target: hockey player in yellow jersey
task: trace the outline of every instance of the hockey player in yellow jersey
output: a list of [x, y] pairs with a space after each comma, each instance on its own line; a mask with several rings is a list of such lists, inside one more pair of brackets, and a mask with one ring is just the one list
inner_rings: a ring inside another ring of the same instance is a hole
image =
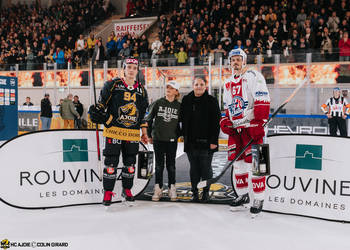
[[148, 106], [148, 99], [147, 92], [144, 87], [136, 79], [138, 71], [138, 60], [134, 58], [127, 58], [124, 62], [123, 66], [124, 72], [124, 78], [115, 78], [105, 83], [101, 91], [98, 104], [91, 106], [89, 111], [91, 119], [94, 123], [104, 124], [104, 128], [103, 135], [106, 139], [105, 149], [102, 151], [105, 158], [104, 163], [103, 180], [104, 194], [103, 205], [110, 206], [117, 175], [117, 168], [119, 161], [119, 156], [122, 152], [123, 163], [122, 174], [122, 185], [123, 189], [122, 196], [129, 201], [135, 201], [131, 191], [135, 170], [136, 156], [138, 152], [140, 137], [140, 127], [141, 129], [141, 140], [146, 144], [148, 140], [147, 133], [147, 124], [144, 119], [145, 114]]

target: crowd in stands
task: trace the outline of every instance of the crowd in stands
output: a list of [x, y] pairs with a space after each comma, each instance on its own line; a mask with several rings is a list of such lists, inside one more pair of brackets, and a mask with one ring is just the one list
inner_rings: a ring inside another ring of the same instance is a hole
[[[181, 0], [168, 18], [161, 16], [160, 25], [160, 40], [161, 44], [157, 52], [158, 57], [173, 57], [180, 65], [188, 58], [193, 57], [201, 63], [205, 64], [210, 53], [216, 64], [220, 57], [226, 57], [229, 51], [234, 48], [243, 48], [248, 55], [262, 55], [265, 60], [272, 60], [272, 54], [281, 54], [281, 61], [291, 62], [305, 58], [305, 52], [316, 52], [315, 56], [317, 60], [350, 60], [350, 42], [347, 35], [350, 30], [350, 2], [345, 0], [317, 0], [305, 1], [301, 0], [263, 1], [254, 0], [250, 1], [244, 0], [215, 1], [207, 0]], [[255, 57], [248, 57], [252, 63]]]
[[47, 63], [50, 69], [56, 61], [58, 68], [62, 68], [69, 62], [78, 67], [88, 59], [88, 51], [92, 51], [93, 45], [89, 41], [84, 39], [82, 32], [87, 30], [93, 25], [107, 18], [113, 10], [108, 0], [65, 0], [63, 1], [58, 1], [48, 8], [42, 8], [38, 4], [28, 5], [19, 3], [8, 8], [1, 9], [0, 16], [0, 68], [7, 70], [14, 70], [14, 65], [19, 63], [19, 68], [29, 70], [42, 69], [43, 63]]
[[[118, 37], [111, 33], [106, 45], [107, 50], [106, 57], [120, 60], [131, 55], [140, 58], [142, 62], [151, 59], [158, 59], [157, 65], [188, 65], [190, 58], [194, 58], [196, 64], [208, 64], [209, 55], [215, 64], [219, 63], [220, 57], [227, 58], [228, 52], [234, 48], [243, 48], [248, 55], [249, 64], [256, 62], [256, 55], [262, 55], [262, 60], [266, 62], [274, 62], [273, 54], [281, 54], [280, 62], [306, 61], [306, 53], [311, 52], [315, 61], [350, 60], [350, 41], [347, 36], [350, 29], [350, 4], [344, 0], [337, 1], [333, 0], [313, 0], [308, 2], [299, 0], [286, 1], [226, 0], [219, 1], [205, 0], [173, 0], [174, 6], [169, 15], [160, 15], [158, 24], [160, 30], [159, 35], [153, 43], [149, 44], [145, 36], [139, 37], [128, 34]], [[129, 0], [126, 16], [130, 16], [134, 13], [140, 13], [140, 5], [151, 13], [153, 6], [159, 6], [160, 14], [164, 12], [157, 1], [138, 0], [138, 1]]]
[[113, 31], [105, 42], [101, 37], [95, 38], [93, 34], [86, 36], [81, 33], [94, 23], [106, 17], [111, 12], [106, 1], [83, 0], [85, 1], [65, 0], [45, 9], [35, 6], [17, 5], [1, 11], [0, 40], [0, 68], [13, 69], [15, 63], [19, 64], [20, 69], [39, 69], [45, 61], [50, 69], [55, 61], [61, 69], [70, 61], [74, 68], [79, 68], [94, 56], [98, 64], [102, 65], [104, 60], [115, 62], [129, 56], [140, 58], [142, 63], [150, 63], [150, 59], [158, 59], [158, 65], [186, 65], [190, 63], [190, 58], [194, 58], [196, 64], [208, 64], [210, 56], [215, 64], [219, 63], [220, 57], [227, 58], [228, 52], [234, 48], [242, 48], [248, 55], [248, 63], [256, 63], [256, 55], [262, 55], [263, 62], [273, 62], [273, 54], [281, 54], [280, 62], [292, 62], [305, 60], [305, 53], [312, 52], [314, 61], [350, 61], [350, 42], [349, 38], [350, 24], [350, 3], [345, 0], [313, 0], [309, 1], [295, 0], [268, 0], [264, 1], [252, 0], [172, 0], [128, 0], [126, 17], [155, 15], [159, 16], [159, 34], [155, 41], [150, 44], [145, 34], [140, 37], [128, 33], [117, 37]]

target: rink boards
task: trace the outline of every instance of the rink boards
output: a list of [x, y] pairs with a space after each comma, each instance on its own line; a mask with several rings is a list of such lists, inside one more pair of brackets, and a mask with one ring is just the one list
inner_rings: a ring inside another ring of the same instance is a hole
[[349, 138], [314, 135], [278, 135], [269, 137], [271, 166], [271, 174], [267, 179], [267, 186], [264, 206], [264, 210], [292, 214], [302, 215], [332, 220], [345, 221], [350, 221], [350, 181], [349, 160], [347, 151], [350, 147], [350, 142]]
[[[100, 165], [103, 169], [103, 162], [99, 163], [97, 157], [96, 134], [95, 130], [52, 130], [48, 131], [39, 131], [21, 135], [9, 141], [1, 146], [0, 151], [0, 159], [1, 164], [0, 171], [0, 196], [3, 201], [11, 205], [23, 208], [46, 208], [85, 204], [101, 203], [103, 195]], [[132, 192], [135, 196], [142, 192], [149, 180], [139, 179], [135, 176]], [[121, 181], [117, 180], [114, 191], [117, 195], [115, 196], [114, 201], [120, 201], [121, 187]], [[100, 131], [100, 139], [101, 151], [104, 147], [104, 140]], [[117, 176], [121, 173], [121, 169], [118, 169]]]
[[[94, 130], [52, 130], [28, 133], [17, 137], [0, 146], [0, 197], [2, 201], [10, 205], [23, 208], [47, 208], [100, 203], [103, 195], [96, 149], [96, 135]], [[350, 172], [348, 168], [346, 149], [350, 148], [350, 140], [346, 138], [310, 135], [278, 135], [267, 137], [270, 145], [271, 174], [267, 179], [267, 183], [264, 210], [281, 213], [301, 215], [340, 221], [350, 221]], [[135, 176], [132, 194], [144, 196], [149, 193], [148, 180], [139, 179]], [[120, 201], [121, 182], [120, 180], [116, 182], [114, 201]], [[226, 158], [224, 151], [214, 155], [213, 164], [219, 160], [223, 165]], [[177, 167], [177, 172], [183, 170], [187, 176], [188, 167], [186, 162], [185, 166]], [[104, 143], [100, 134], [101, 149]], [[225, 185], [231, 185], [224, 180]], [[176, 177], [180, 178], [181, 174]]]

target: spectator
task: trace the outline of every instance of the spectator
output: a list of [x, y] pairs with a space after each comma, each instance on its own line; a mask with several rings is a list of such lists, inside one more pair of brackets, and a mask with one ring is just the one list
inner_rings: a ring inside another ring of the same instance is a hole
[[125, 17], [128, 17], [132, 15], [136, 14], [136, 7], [133, 1], [134, 0], [128, 0], [127, 4], [126, 9]]
[[266, 52], [268, 57], [272, 57], [272, 54], [278, 54], [280, 50], [278, 43], [274, 40], [273, 36], [270, 35], [266, 44]]
[[87, 43], [84, 38], [83, 34], [80, 34], [78, 39], [77, 40], [75, 44], [75, 48], [76, 52], [82, 60], [83, 64], [85, 63], [86, 51], [87, 47]]
[[315, 38], [314, 33], [311, 32], [311, 28], [307, 27], [306, 30], [305, 37], [305, 41], [310, 45], [308, 46], [312, 49], [315, 48]]
[[247, 63], [250, 64], [254, 62], [253, 59], [253, 55], [252, 57], [253, 52], [253, 48], [254, 48], [252, 43], [250, 39], [247, 39], [243, 50], [244, 50], [244, 51], [247, 55]]
[[230, 44], [230, 40], [225, 40], [223, 44], [222, 43], [222, 48], [225, 50], [226, 54], [230, 51], [231, 51], [233, 47], [231, 43]]
[[204, 43], [202, 49], [201, 47], [200, 56], [200, 65], [208, 65], [209, 63], [209, 57], [210, 55], [208, 50], [205, 45]]
[[74, 127], [74, 122], [75, 118], [81, 119], [79, 114], [75, 109], [75, 107], [72, 101], [73, 97], [73, 95], [72, 94], [68, 94], [67, 98], [65, 98], [62, 102], [60, 107], [59, 110], [61, 116], [64, 121], [64, 129], [73, 129]]
[[219, 65], [220, 62], [220, 58], [224, 58], [226, 55], [226, 51], [222, 48], [222, 44], [218, 44], [217, 50], [216, 48], [213, 52], [214, 52], [214, 61], [215, 65]]
[[155, 39], [151, 46], [152, 54], [151, 59], [158, 59], [159, 57], [159, 53], [158, 53], [160, 49], [161, 45], [162, 47], [162, 42], [160, 42], [158, 34], [155, 38]]
[[65, 99], [60, 99], [58, 104], [55, 106], [60, 107], [61, 107], [64, 100]]
[[195, 39], [189, 38], [187, 42], [187, 49], [188, 57], [190, 57], [197, 58], [199, 53], [199, 49], [197, 43], [193, 40]]
[[117, 43], [114, 39], [114, 35], [110, 35], [108, 38], [108, 42], [106, 43], [107, 53], [108, 58], [111, 58], [116, 56], [117, 50]]
[[41, 129], [44, 130], [49, 130], [51, 126], [52, 112], [52, 106], [49, 97], [50, 97], [48, 93], [46, 93], [41, 101], [41, 111], [40, 115], [41, 123]]
[[135, 43], [131, 51], [131, 55], [136, 58], [139, 58], [140, 55], [138, 42], [135, 42]]
[[170, 43], [170, 47], [168, 47], [166, 51], [169, 59], [168, 60], [168, 65], [171, 66], [176, 66], [176, 59], [177, 61], [176, 57], [177, 49], [176, 50], [174, 41], [171, 41]]
[[292, 41], [291, 39], [286, 40], [282, 40], [282, 48], [283, 60], [281, 61], [290, 62], [294, 62], [293, 52]]
[[270, 6], [268, 13], [265, 17], [265, 21], [270, 28], [277, 20], [277, 15], [273, 12], [273, 8], [271, 7]]
[[232, 48], [236, 49], [239, 48], [243, 50], [244, 48], [244, 47], [241, 40], [237, 40], [237, 42], [235, 46]]
[[99, 68], [100, 67], [103, 65], [105, 58], [105, 51], [101, 41], [99, 40], [98, 40], [94, 50], [93, 57], [95, 60], [95, 64], [97, 64]]
[[90, 33], [90, 35], [88, 39], [87, 38], [88, 54], [89, 58], [91, 58], [93, 54], [95, 46], [97, 41], [94, 37], [94, 34], [92, 33]]
[[327, 26], [326, 28], [325, 26], [324, 31], [322, 34], [321, 51], [321, 55], [323, 55], [325, 60], [329, 60], [331, 57], [332, 50], [333, 48], [331, 39], [329, 34]]
[[74, 122], [75, 128], [80, 129], [82, 128], [82, 119], [81, 119], [83, 115], [84, 109], [83, 105], [79, 100], [79, 96], [75, 95], [73, 98], [73, 103], [75, 107], [75, 109], [78, 113], [80, 118], [76, 117], [75, 118]]
[[117, 48], [116, 55], [118, 55], [120, 50], [123, 48], [123, 45], [126, 41], [126, 37], [124, 37], [121, 35], [119, 35], [117, 39]]
[[340, 55], [339, 60], [342, 61], [350, 61], [350, 41], [348, 36], [348, 32], [344, 32], [343, 37], [339, 42], [338, 45], [340, 51]]
[[124, 43], [123, 46], [124, 47], [120, 50], [118, 55], [118, 59], [123, 60], [128, 57], [130, 56], [131, 52], [130, 48], [127, 43]]
[[187, 62], [187, 54], [184, 50], [184, 47], [181, 47], [179, 52], [175, 54], [175, 55], [177, 59], [177, 64], [180, 66], [185, 65]]
[[331, 33], [335, 33], [338, 32], [338, 28], [340, 21], [338, 16], [337, 18], [336, 11], [333, 11], [331, 16], [328, 19], [328, 20], [327, 24], [329, 28]]
[[19, 66], [19, 70], [25, 70], [26, 66], [25, 67], [26, 63], [26, 58], [27, 56], [25, 50], [22, 48], [17, 58]]
[[50, 49], [49, 54], [44, 57], [45, 59], [46, 64], [47, 62], [47, 69], [54, 69], [54, 64], [55, 62], [53, 58], [54, 50], [55, 49]]
[[149, 45], [146, 35], [142, 35], [141, 37], [140, 46], [140, 54], [141, 52], [140, 57], [143, 59], [148, 59], [149, 56], [148, 55]]
[[73, 65], [74, 69], [80, 69], [82, 67], [82, 63], [81, 59], [78, 54], [75, 54], [75, 56], [73, 60]]
[[62, 48], [58, 47], [57, 48], [53, 55], [53, 59], [57, 64], [57, 68], [60, 69], [64, 69], [65, 63], [64, 52], [60, 49]]
[[265, 54], [265, 46], [264, 48], [263, 43], [260, 39], [257, 43], [256, 47], [253, 49], [253, 53], [256, 55], [261, 55]]
[[31, 98], [30, 97], [26, 97], [26, 100], [23, 104], [23, 106], [32, 106], [35, 105], [31, 102]]
[[297, 16], [296, 20], [299, 27], [300, 27], [304, 26], [307, 16], [303, 7], [300, 11], [300, 12]]
[[230, 37], [229, 36], [229, 32], [228, 31], [224, 31], [224, 35], [220, 40], [220, 42], [226, 42], [224, 41], [228, 40], [230, 44], [232, 41]]
[[8, 69], [12, 71], [15, 71], [16, 69], [16, 65], [18, 61], [17, 58], [17, 52], [15, 48], [13, 47], [12, 47], [9, 52], [7, 58], [7, 64], [9, 68]]

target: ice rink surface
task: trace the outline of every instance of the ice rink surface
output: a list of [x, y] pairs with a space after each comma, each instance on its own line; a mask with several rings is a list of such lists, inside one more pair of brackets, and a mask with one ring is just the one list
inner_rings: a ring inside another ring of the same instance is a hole
[[[248, 211], [231, 212], [227, 205], [216, 205], [184, 203], [136, 201], [134, 207], [127, 207], [121, 203], [114, 204], [107, 210], [101, 205], [76, 206], [56, 209], [36, 210], [23, 210], [10, 207], [0, 202], [1, 240], [7, 239], [11, 242], [67, 242], [69, 247], [62, 247], [36, 248], [40, 249], [72, 249], [76, 250], [117, 249], [129, 250], [154, 249], [174, 250], [183, 249], [198, 249], [202, 250], [225, 249], [232, 249], [307, 250], [350, 250], [350, 224], [346, 224], [296, 216], [267, 213], [262, 213], [260, 217], [251, 219]], [[9, 249], [25, 249], [25, 248], [11, 248]]]

